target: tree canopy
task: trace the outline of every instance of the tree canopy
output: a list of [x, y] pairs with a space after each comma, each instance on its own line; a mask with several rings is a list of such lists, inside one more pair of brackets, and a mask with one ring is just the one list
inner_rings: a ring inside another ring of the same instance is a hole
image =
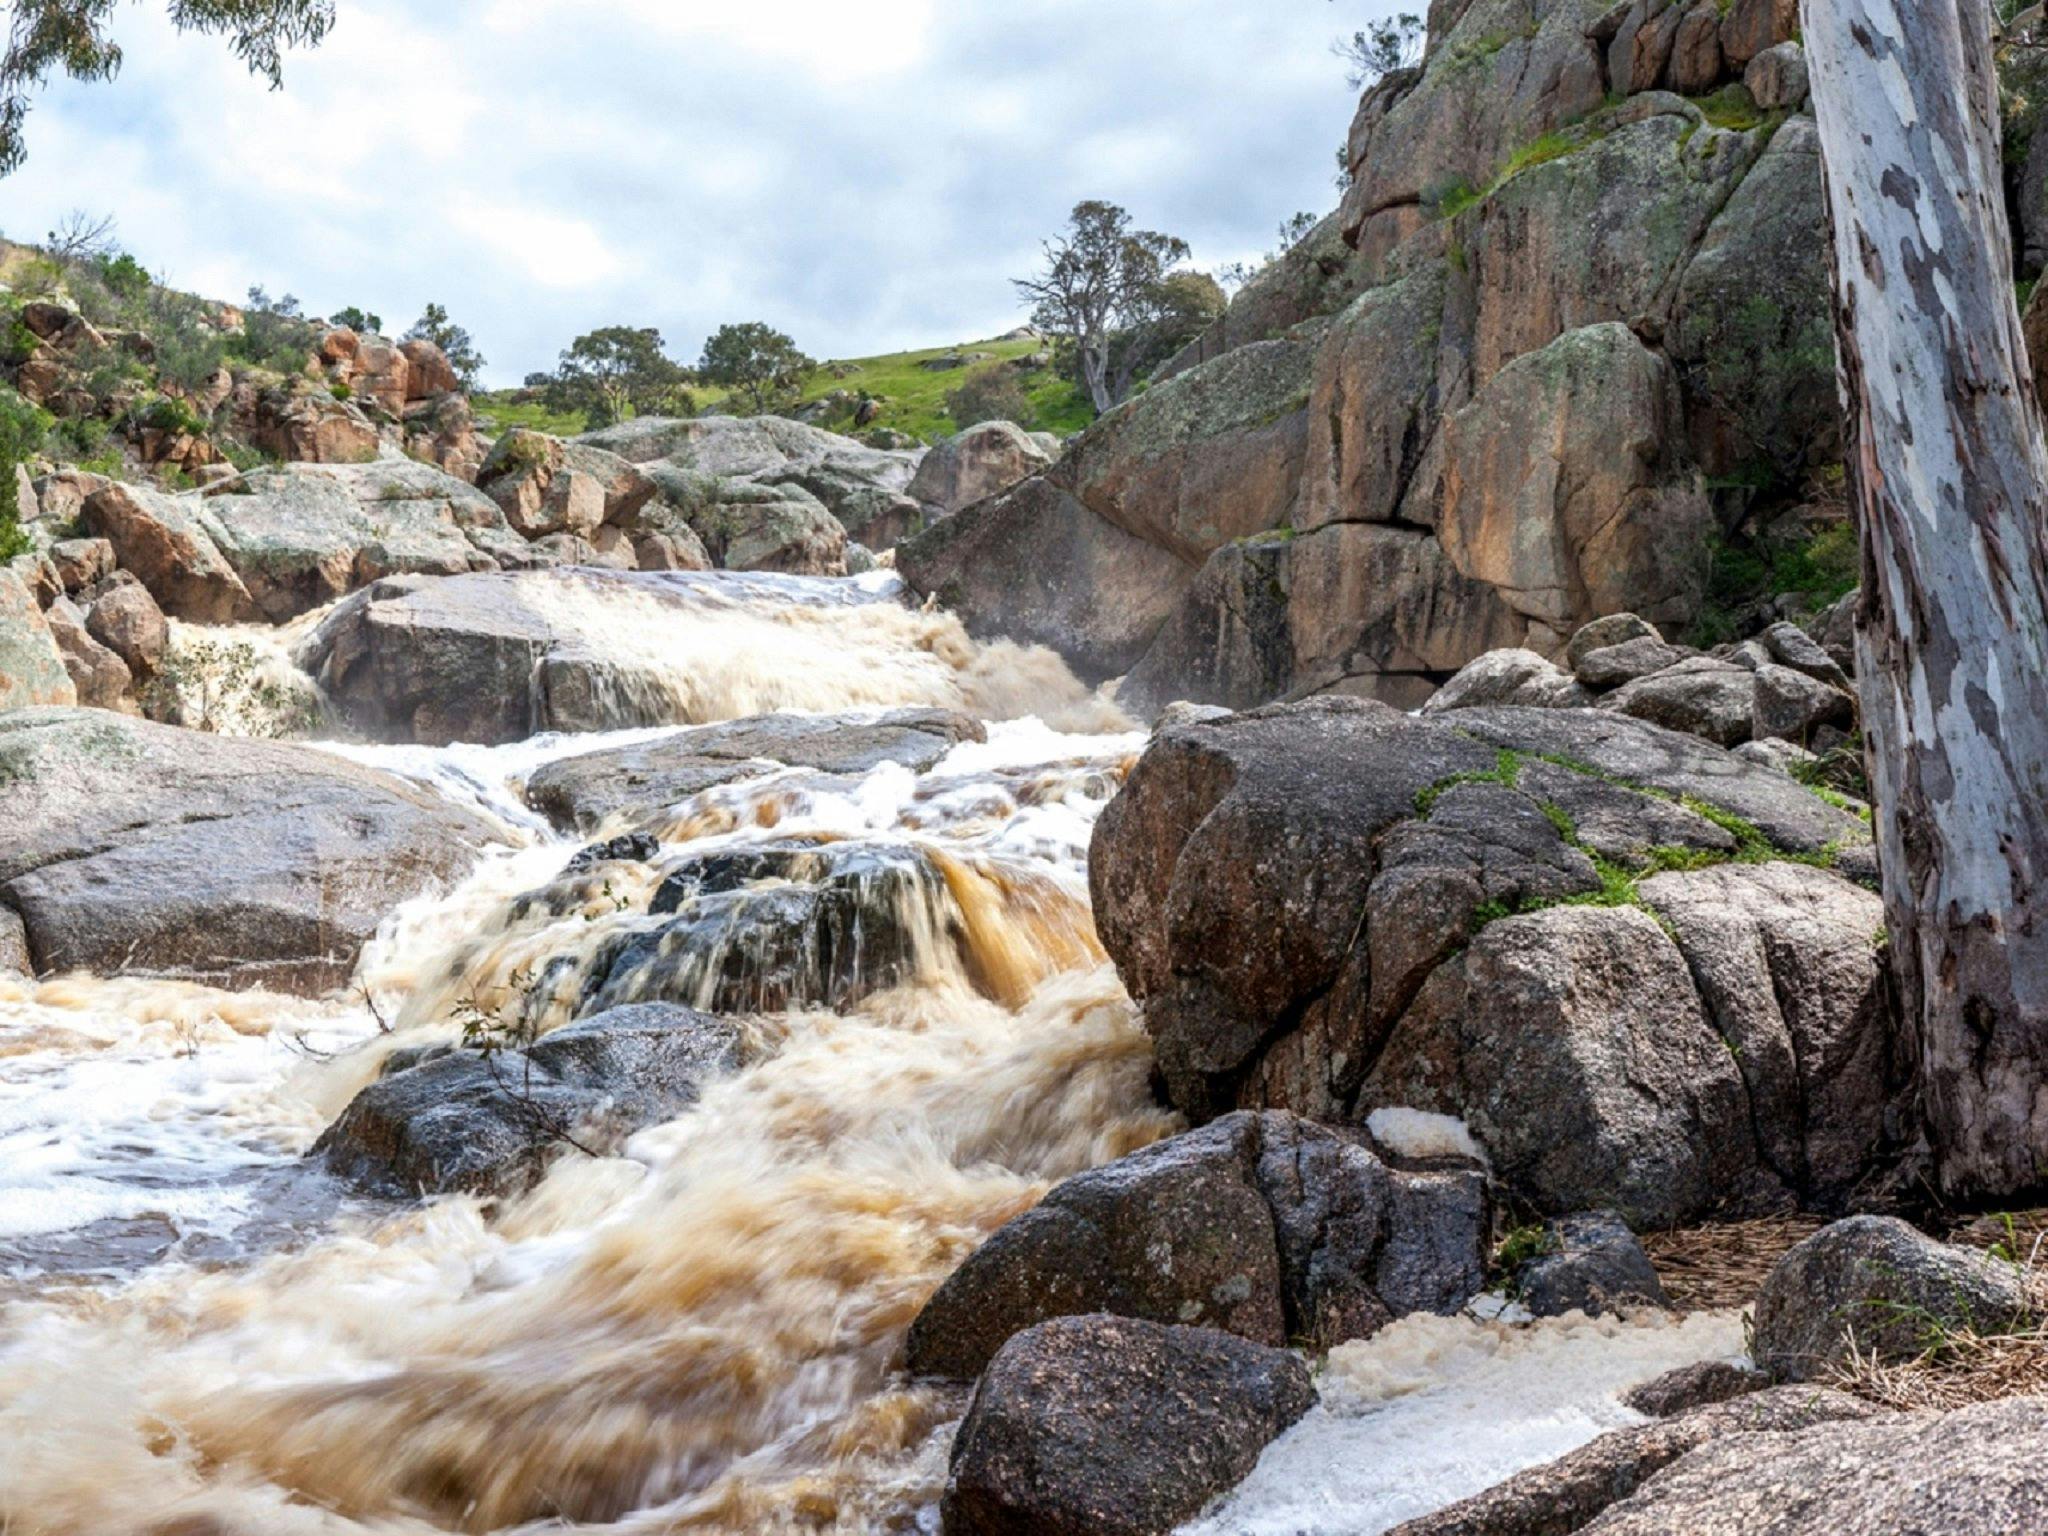
[[549, 406], [554, 410], [582, 412], [589, 427], [601, 427], [638, 414], [667, 413], [685, 414], [694, 409], [686, 386], [690, 378], [687, 370], [667, 356], [659, 329], [610, 325], [578, 337], [561, 354], [554, 373], [529, 375], [527, 385], [544, 389]]
[[446, 307], [430, 301], [419, 318], [402, 339], [426, 341], [439, 348], [447, 358], [464, 390], [474, 392], [486, 360], [477, 349], [470, 333], [462, 326], [452, 322]]
[[751, 413], [769, 412], [795, 405], [805, 380], [817, 365], [797, 347], [792, 338], [760, 321], [722, 325], [705, 343], [697, 370], [701, 380], [723, 387], [737, 394]]
[[[108, 28], [118, 0], [13, 0], [8, 7], [5, 46], [0, 55], [0, 177], [18, 168], [25, 155], [24, 126], [31, 96], [57, 69], [80, 81], [109, 80], [120, 68], [123, 52]], [[282, 82], [282, 56], [289, 48], [318, 46], [334, 23], [334, 0], [168, 0], [168, 16], [179, 30], [224, 35], [236, 56], [275, 89]]]
[[1032, 302], [1034, 322], [1073, 350], [1080, 378], [1098, 413], [1126, 399], [1140, 376], [1209, 321], [1220, 308], [1223, 296], [1212, 278], [1179, 269], [1190, 253], [1186, 242], [1169, 234], [1132, 228], [1130, 214], [1117, 204], [1091, 200], [1075, 205], [1066, 232], [1045, 244], [1045, 269], [1039, 277], [1014, 280], [1019, 293]]

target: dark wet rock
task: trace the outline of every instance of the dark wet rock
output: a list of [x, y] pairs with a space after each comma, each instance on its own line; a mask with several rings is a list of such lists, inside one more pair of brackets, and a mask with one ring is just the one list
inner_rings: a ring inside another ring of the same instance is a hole
[[1644, 1249], [1626, 1223], [1612, 1211], [1590, 1211], [1555, 1218], [1544, 1224], [1541, 1252], [1521, 1266], [1515, 1278], [1519, 1299], [1534, 1316], [1547, 1317], [1577, 1311], [1593, 1316], [1644, 1306], [1664, 1307], [1668, 1300]]
[[1677, 1368], [1628, 1391], [1622, 1398], [1624, 1405], [1651, 1418], [1667, 1418], [1764, 1390], [1771, 1384], [1768, 1377], [1751, 1366], [1724, 1361], [1705, 1361]]
[[1854, 1216], [1832, 1224], [1788, 1250], [1767, 1279], [1756, 1306], [1754, 1354], [1760, 1367], [1782, 1381], [1809, 1381], [1846, 1360], [1850, 1334], [1861, 1351], [1883, 1360], [1919, 1355], [1930, 1327], [1966, 1327], [1985, 1333], [2003, 1330], [2028, 1312], [2030, 1300], [2019, 1263], [1938, 1242], [1895, 1217]]
[[805, 1006], [842, 1007], [908, 979], [915, 972], [921, 933], [952, 931], [952, 910], [941, 878], [918, 849], [858, 843], [791, 843], [695, 856], [669, 875], [654, 896], [649, 915], [665, 920], [614, 940], [592, 962], [584, 988], [586, 1012], [647, 1000], [676, 1002], [714, 1012], [780, 1012]]
[[526, 786], [527, 800], [561, 827], [589, 831], [616, 814], [657, 812], [711, 786], [788, 765], [837, 774], [861, 774], [885, 763], [897, 763], [923, 773], [960, 742], [985, 740], [986, 728], [975, 718], [948, 709], [908, 709], [829, 716], [773, 714], [689, 728], [651, 742], [560, 759], [535, 772]]
[[738, 1024], [671, 1005], [656, 1004], [607, 1010], [542, 1036], [528, 1047], [490, 1052], [468, 1047], [423, 1052], [397, 1064], [357, 1096], [313, 1148], [337, 1174], [370, 1193], [401, 1197], [447, 1192], [498, 1195], [517, 1193], [539, 1178], [550, 1156], [568, 1139], [590, 1151], [611, 1150], [636, 1129], [675, 1117], [695, 1104], [705, 1084], [738, 1069], [746, 1059]]
[[1066, 1180], [1034, 1208], [1001, 1227], [940, 1287], [910, 1328], [907, 1359], [913, 1373], [972, 1379], [1010, 1337], [1051, 1317], [1097, 1312], [1216, 1328], [1274, 1346], [1295, 1342], [1319, 1349], [1374, 1332], [1396, 1317], [1417, 1311], [1450, 1314], [1484, 1286], [1489, 1211], [1482, 1172], [1476, 1168], [1405, 1171], [1389, 1167], [1359, 1138], [1282, 1113], [1237, 1113]]
[[1894, 1536], [1907, 1532], [1946, 1536], [2005, 1536], [2048, 1526], [2048, 1398], [2016, 1397], [1937, 1414], [1869, 1416], [1764, 1436], [1716, 1439], [1687, 1455], [1585, 1529], [1588, 1536], [1793, 1536]]
[[563, 873], [572, 874], [610, 862], [649, 862], [659, 856], [661, 845], [657, 837], [647, 833], [632, 833], [589, 844], [573, 855], [565, 866]]
[[0, 857], [0, 897], [24, 918], [37, 969], [168, 975], [222, 985], [317, 993], [348, 979], [360, 948], [399, 902], [460, 878], [492, 833], [486, 822], [414, 784], [312, 748], [187, 731], [97, 710], [20, 710], [0, 720], [0, 816], [14, 831]]
[[1012, 1339], [996, 1356], [978, 1386], [954, 1443], [941, 1517], [948, 1536], [1164, 1536], [1247, 1475], [1268, 1443], [1303, 1416], [1317, 1399], [1300, 1357], [1210, 1329], [1181, 1327], [1107, 1316], [1080, 1316], [1049, 1321]]
[[[1609, 1529], [1603, 1513], [1624, 1503], [1683, 1457], [1703, 1446], [1725, 1444], [1735, 1464], [1814, 1426], [1855, 1424], [1881, 1417], [1873, 1407], [1843, 1393], [1814, 1388], [1778, 1387], [1651, 1423], [1613, 1431], [1553, 1462], [1523, 1471], [1486, 1491], [1394, 1529], [1388, 1536], [1561, 1536]], [[1705, 1533], [1706, 1527], [1683, 1521], [1676, 1524], [1642, 1527], [1643, 1536]], [[1778, 1528], [1818, 1533], [1836, 1528], [1824, 1525]], [[1770, 1527], [1753, 1524], [1732, 1529], [1754, 1531]]]

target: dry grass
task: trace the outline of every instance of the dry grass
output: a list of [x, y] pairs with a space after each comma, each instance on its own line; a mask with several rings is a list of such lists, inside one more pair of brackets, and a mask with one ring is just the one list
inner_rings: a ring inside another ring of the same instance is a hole
[[1684, 1311], [1749, 1307], [1754, 1301], [1766, 1277], [1785, 1251], [1826, 1224], [1823, 1218], [1803, 1213], [1789, 1213], [1752, 1219], [1708, 1223], [1693, 1227], [1643, 1236], [1642, 1243], [1674, 1308]]
[[2011, 1396], [2048, 1394], [2048, 1261], [2048, 1210], [1980, 1216], [1951, 1229], [1949, 1242], [1984, 1250], [2017, 1266], [2028, 1298], [2026, 1313], [2011, 1326], [1988, 1334], [1928, 1317], [1923, 1352], [1907, 1359], [1885, 1359], [1859, 1345], [1853, 1327], [1848, 1330], [1849, 1360], [1828, 1372], [1829, 1383], [1881, 1405], [1902, 1410], [1947, 1410]]
[[2010, 1396], [2048, 1394], [2048, 1322], [2037, 1320], [2021, 1330], [1984, 1336], [1968, 1329], [1943, 1329], [1925, 1352], [1908, 1360], [1883, 1360], [1859, 1347], [1851, 1330], [1849, 1362], [1829, 1369], [1827, 1383], [1886, 1407], [1904, 1410], [1947, 1410]]

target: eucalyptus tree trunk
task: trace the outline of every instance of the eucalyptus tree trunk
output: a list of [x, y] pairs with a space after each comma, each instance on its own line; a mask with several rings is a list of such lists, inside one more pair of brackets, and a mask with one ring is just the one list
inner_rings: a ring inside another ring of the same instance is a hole
[[2048, 456], [2019, 323], [2001, 182], [1998, 104], [1988, 0], [1801, 0], [1832, 228], [1840, 380], [1848, 419], [1848, 475], [1864, 553], [1857, 653], [1892, 961], [1905, 1023], [1917, 1038], [1926, 1118], [1943, 1189], [1957, 1197], [1999, 1195], [2048, 1180]]

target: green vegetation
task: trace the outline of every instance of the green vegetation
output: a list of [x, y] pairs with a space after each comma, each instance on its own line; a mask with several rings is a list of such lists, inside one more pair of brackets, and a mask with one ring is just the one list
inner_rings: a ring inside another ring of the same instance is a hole
[[1700, 617], [1688, 638], [1691, 644], [1706, 648], [1735, 639], [1745, 632], [1744, 613], [1775, 597], [1791, 593], [1813, 608], [1826, 607], [1856, 587], [1860, 578], [1860, 559], [1854, 530], [1846, 522], [1782, 533], [1768, 531], [1738, 542], [1719, 538], [1711, 544], [1707, 588]]
[[42, 440], [50, 425], [50, 417], [12, 390], [0, 385], [0, 560], [10, 559], [28, 549], [28, 539], [20, 525], [16, 468]]
[[1766, 125], [1774, 116], [1782, 121], [1783, 113], [1767, 113], [1759, 107], [1747, 89], [1739, 83], [1731, 83], [1706, 96], [1687, 98], [1701, 112], [1711, 126], [1727, 131], [1746, 132]]
[[816, 369], [815, 361], [801, 351], [790, 336], [760, 322], [725, 324], [706, 340], [696, 372], [700, 381], [726, 390], [727, 398], [749, 415], [792, 409], [802, 397], [804, 383]]
[[[1483, 902], [1471, 911], [1468, 936], [1474, 936], [1494, 922], [1511, 916], [1563, 906], [1634, 906], [1669, 932], [1670, 921], [1640, 898], [1640, 882], [1662, 873], [1693, 871], [1730, 863], [1788, 862], [1832, 868], [1840, 855], [1838, 843], [1811, 853], [1781, 850], [1751, 821], [1695, 796], [1673, 794], [1611, 775], [1581, 761], [1557, 754], [1535, 754], [1533, 759], [1649, 797], [1679, 805], [1728, 833], [1735, 845], [1733, 852], [1681, 845], [1659, 845], [1646, 848], [1627, 865], [1610, 860], [1582, 841], [1570, 815], [1554, 802], [1531, 797], [1565, 843], [1589, 859], [1600, 882], [1596, 888], [1565, 897], [1531, 897], [1515, 903], [1499, 899]], [[1415, 798], [1416, 813], [1427, 818], [1442, 795], [1466, 784], [1496, 784], [1519, 790], [1525, 756], [1511, 749], [1500, 749], [1493, 769], [1453, 774], [1419, 791]], [[1868, 812], [1835, 794], [1814, 789], [1821, 798], [1868, 819]]]
[[[819, 423], [833, 430], [852, 431], [852, 406], [863, 394], [877, 402], [878, 411], [864, 430], [888, 428], [931, 442], [975, 423], [958, 421], [951, 413], [947, 398], [972, 376], [962, 369], [928, 369], [924, 364], [948, 357], [987, 354], [975, 371], [1010, 368], [1039, 428], [1065, 435], [1081, 430], [1094, 419], [1085, 394], [1050, 362], [1026, 367], [1017, 364], [1047, 351], [1045, 341], [1036, 337], [977, 341], [821, 364], [805, 383], [798, 404], [844, 395], [847, 403], [843, 417], [828, 413]], [[520, 426], [557, 435], [573, 435], [585, 429], [580, 413], [557, 409], [528, 389], [481, 394], [473, 400], [482, 427], [501, 431]], [[698, 410], [716, 414], [729, 409], [725, 390], [702, 386], [693, 391]]]
[[1564, 158], [1603, 140], [1611, 130], [1611, 111], [1613, 99], [1583, 117], [1556, 130], [1546, 132], [1512, 150], [1482, 188], [1461, 177], [1424, 191], [1423, 204], [1441, 219], [1451, 219], [1488, 199], [1523, 173]]

